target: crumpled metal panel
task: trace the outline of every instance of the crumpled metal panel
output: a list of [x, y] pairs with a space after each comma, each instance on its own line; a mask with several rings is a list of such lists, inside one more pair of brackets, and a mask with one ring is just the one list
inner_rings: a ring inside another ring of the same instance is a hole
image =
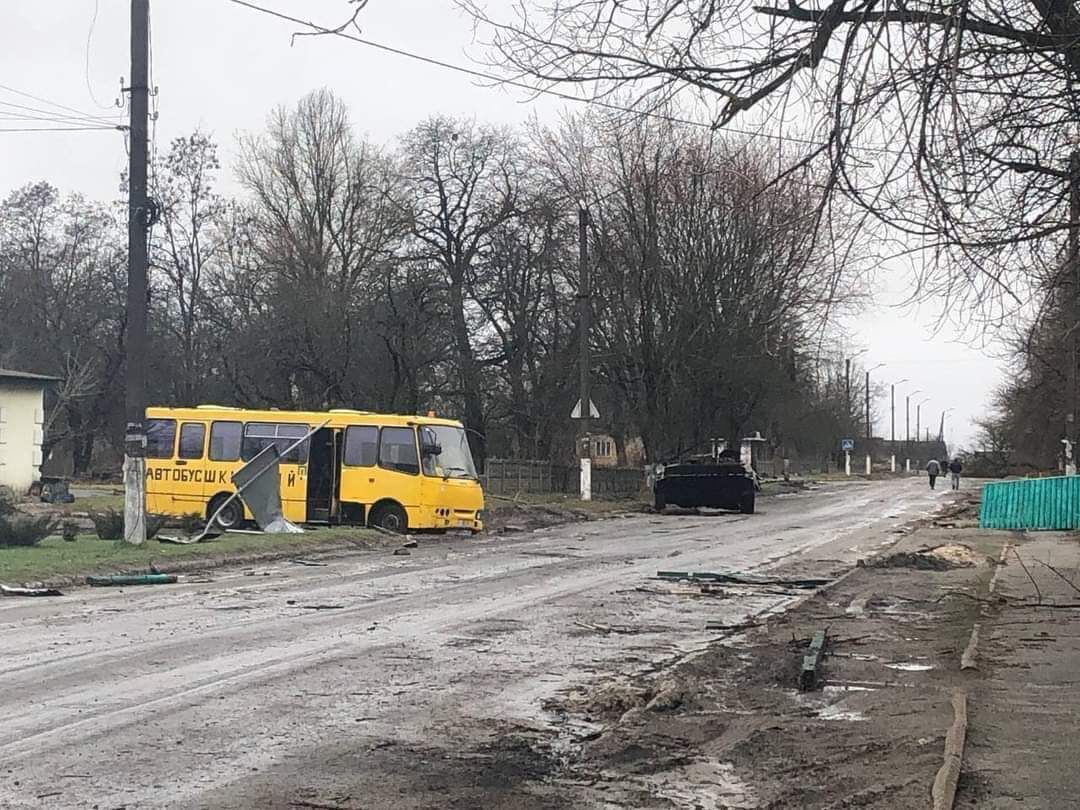
[[980, 524], [981, 528], [1019, 530], [1069, 530], [1080, 529], [1080, 476], [1060, 476], [990, 483], [984, 486], [980, 514]]
[[232, 482], [237, 488], [239, 496], [250, 510], [260, 528], [267, 533], [300, 533], [304, 531], [283, 517], [280, 490], [280, 455], [276, 445], [270, 444], [261, 451], [249, 462], [232, 476]]

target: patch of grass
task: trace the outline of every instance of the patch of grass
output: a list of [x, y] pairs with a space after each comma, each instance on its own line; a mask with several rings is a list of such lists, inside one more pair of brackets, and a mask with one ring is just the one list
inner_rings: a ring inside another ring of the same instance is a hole
[[168, 572], [172, 563], [206, 562], [208, 567], [226, 560], [240, 562], [245, 558], [255, 559], [275, 555], [289, 556], [359, 543], [386, 545], [384, 536], [364, 528], [334, 528], [308, 531], [302, 534], [266, 535], [226, 534], [212, 541], [189, 545], [171, 545], [152, 540], [141, 546], [131, 546], [120, 542], [102, 541], [93, 534], [81, 534], [72, 542], [66, 542], [59, 536], [48, 537], [32, 548], [0, 548], [0, 582], [7, 584], [42, 581], [61, 581], [97, 573], [144, 573], [152, 563], [163, 572]]
[[123, 495], [102, 495], [98, 496], [77, 498], [72, 503], [57, 505], [58, 509], [66, 514], [92, 512], [90, 511], [123, 510], [124, 500]]

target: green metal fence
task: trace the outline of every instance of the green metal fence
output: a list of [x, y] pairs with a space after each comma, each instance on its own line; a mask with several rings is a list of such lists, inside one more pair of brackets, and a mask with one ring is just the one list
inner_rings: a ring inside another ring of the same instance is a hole
[[991, 483], [984, 486], [980, 514], [981, 528], [1023, 530], [1070, 530], [1080, 528], [1080, 476], [1038, 478]]

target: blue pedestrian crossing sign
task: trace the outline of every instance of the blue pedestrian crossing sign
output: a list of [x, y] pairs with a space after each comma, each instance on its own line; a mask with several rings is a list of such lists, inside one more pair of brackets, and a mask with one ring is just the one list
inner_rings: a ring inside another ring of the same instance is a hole
[[850, 452], [854, 450], [855, 446], [855, 439], [846, 438], [841, 440], [841, 447], [842, 451], [846, 452]]

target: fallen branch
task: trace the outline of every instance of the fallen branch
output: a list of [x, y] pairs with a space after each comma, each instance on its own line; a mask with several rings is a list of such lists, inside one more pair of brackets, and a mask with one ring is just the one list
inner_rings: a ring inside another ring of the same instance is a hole
[[1076, 585], [1057, 569], [1053, 566], [1041, 560], [1034, 560], [1045, 567], [1060, 578], [1074, 590], [1078, 593], [1080, 593], [1080, 588]]
[[960, 775], [967, 728], [967, 694], [962, 688], [953, 693], [952, 703], [954, 711], [954, 720], [946, 736], [944, 755], [944, 761], [935, 778], [932, 788], [933, 810], [951, 810], [954, 804], [958, 781]]

